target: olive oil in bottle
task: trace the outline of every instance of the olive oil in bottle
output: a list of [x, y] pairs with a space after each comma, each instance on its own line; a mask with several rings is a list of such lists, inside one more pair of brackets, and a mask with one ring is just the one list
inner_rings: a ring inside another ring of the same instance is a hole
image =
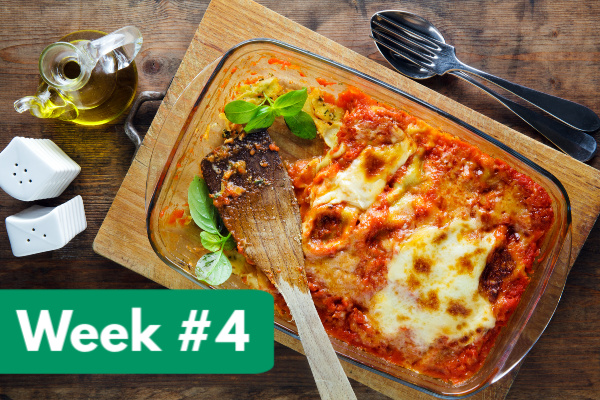
[[103, 32], [87, 30], [74, 32], [62, 38], [59, 42], [49, 46], [41, 54], [39, 63], [41, 78], [36, 96], [27, 96], [15, 102], [15, 109], [20, 112], [28, 110], [34, 115], [41, 118], [57, 118], [84, 125], [98, 125], [106, 123], [120, 116], [130, 105], [134, 98], [137, 86], [137, 70], [133, 59], [140, 49], [142, 39], [136, 27], [126, 27], [107, 35]]

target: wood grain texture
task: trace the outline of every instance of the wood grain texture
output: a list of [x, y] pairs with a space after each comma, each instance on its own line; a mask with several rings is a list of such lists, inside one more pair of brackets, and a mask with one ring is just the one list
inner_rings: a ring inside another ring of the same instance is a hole
[[[300, 212], [291, 181], [284, 167], [278, 150], [272, 150], [273, 141], [266, 130], [237, 137], [230, 143], [225, 143], [201, 161], [202, 174], [211, 195], [222, 194], [217, 207], [226, 227], [238, 243], [245, 243], [243, 251], [265, 274], [283, 296], [297, 327], [304, 353], [308, 359], [321, 399], [326, 400], [357, 400], [353, 390], [321, 322], [310, 292], [305, 272]], [[223, 184], [241, 188], [244, 192], [233, 195], [222, 193]], [[234, 164], [244, 163], [244, 172], [230, 170]], [[223, 178], [229, 172], [231, 177]], [[256, 184], [259, 179], [263, 184]]]
[[[600, 207], [598, 171], [575, 161], [561, 153], [538, 145], [534, 140], [523, 136], [465, 107], [407, 79], [392, 73], [334, 42], [328, 41], [304, 27], [294, 24], [277, 14], [248, 0], [228, 1], [213, 1], [209, 6], [166, 96], [148, 133], [147, 138], [136, 160], [144, 164], [154, 139], [171, 106], [191, 80], [212, 60], [216, 58], [240, 41], [262, 36], [276, 38], [312, 51], [389, 83], [453, 115], [495, 137], [554, 173], [563, 183], [570, 195], [572, 207], [580, 217], [574, 218], [573, 255], [574, 259], [594, 222]], [[115, 252], [107, 251], [107, 244], [110, 248], [115, 239], [122, 237], [121, 221], [134, 215], [139, 214], [134, 220], [143, 218], [140, 207], [140, 199], [120, 191], [94, 243], [95, 250], [118, 262], [121, 257], [133, 255], [133, 269], [146, 276], [152, 276], [161, 271], [168, 272], [164, 265], [149, 262], [154, 256], [124, 245]], [[401, 385], [382, 380], [373, 374], [346, 364], [345, 368], [351, 371], [354, 378], [394, 398], [415, 397], [421, 395]], [[511, 387], [509, 382], [504, 386], [493, 386], [475, 396], [481, 397], [504, 397], [506, 387]], [[228, 26], [225, 21], [233, 19], [236, 13], [243, 13], [247, 24], [243, 26]], [[133, 177], [128, 174], [121, 189], [134, 187], [143, 177], [139, 176]], [[178, 276], [168, 281], [158, 281], [169, 287], [178, 289], [178, 280], [182, 279]], [[145, 242], [145, 232], [138, 223], [136, 244]], [[265, 22], [271, 28], [265, 33], [261, 27]], [[588, 180], [593, 182], [592, 186], [586, 186]], [[562, 167], [557, 169], [556, 159]], [[598, 200], [589, 202], [590, 198]], [[508, 382], [513, 375], [506, 378]]]
[[[217, 209], [226, 227], [238, 243], [245, 243], [244, 252], [266, 275], [274, 283], [281, 279], [290, 285], [299, 287], [303, 292], [309, 293], [306, 277], [298, 272], [304, 270], [304, 258], [301, 239], [301, 220], [298, 205], [290, 179], [283, 165], [279, 152], [269, 149], [274, 143], [267, 131], [265, 130], [234, 138], [232, 142], [221, 145], [201, 161], [202, 174], [211, 195], [219, 194], [227, 199], [217, 202]], [[231, 184], [242, 191], [236, 195], [222, 192], [222, 186]], [[243, 174], [231, 167], [242, 162], [244, 166]], [[227, 174], [231, 175], [227, 178], [223, 178]]]
[[[161, 286], [94, 253], [91, 244], [129, 167], [134, 150], [123, 134], [123, 118], [103, 127], [83, 128], [56, 121], [40, 120], [13, 112], [12, 102], [19, 97], [33, 93], [37, 85], [37, 56], [46, 45], [77, 29], [99, 29], [110, 31], [128, 24], [138, 25], [146, 40], [138, 60], [140, 90], [164, 90], [175, 73], [208, 5], [208, 1], [141, 1], [119, 2], [114, 0], [17, 2], [1, 0], [0, 8], [0, 149], [17, 135], [52, 139], [82, 166], [82, 173], [60, 198], [35, 204], [57, 205], [79, 194], [83, 196], [89, 228], [64, 248], [50, 253], [17, 259], [12, 256], [4, 227], [0, 227], [0, 288], [157, 288]], [[261, 4], [298, 23], [387, 67], [368, 36], [368, 18], [377, 10], [398, 8], [417, 13], [434, 23], [456, 49], [460, 59], [476, 67], [539, 90], [576, 101], [600, 113], [600, 98], [596, 95], [600, 82], [600, 34], [596, 27], [600, 14], [600, 3], [591, 1], [543, 0], [472, 0], [441, 2], [434, 0], [415, 1], [259, 0]], [[575, 264], [555, 316], [544, 334], [525, 361], [507, 399], [597, 399], [600, 389], [600, 227], [595, 225]], [[255, 376], [133, 375], [47, 375], [40, 376], [8, 375], [0, 376], [0, 395], [4, 398], [20, 399], [149, 398], [297, 399], [314, 398], [317, 392], [305, 357], [277, 343], [275, 368], [268, 373]], [[497, 103], [469, 85], [452, 77], [437, 77], [421, 83], [426, 86], [534, 139], [544, 141], [538, 134]], [[0, 192], [0, 220], [29, 206]], [[382, 399], [387, 397], [359, 383], [352, 382], [359, 399]], [[143, 107], [136, 122], [146, 131], [156, 111], [156, 104]], [[600, 157], [587, 164], [597, 169], [600, 165]], [[129, 240], [126, 226], [121, 241]], [[270, 27], [260, 25], [267, 33]]]

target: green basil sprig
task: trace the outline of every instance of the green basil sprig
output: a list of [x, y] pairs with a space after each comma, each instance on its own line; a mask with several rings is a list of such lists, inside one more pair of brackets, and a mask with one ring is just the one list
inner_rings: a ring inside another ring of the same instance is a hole
[[211, 252], [201, 257], [196, 266], [195, 270], [197, 278], [213, 285], [219, 285], [226, 281], [232, 273], [232, 266], [229, 260], [222, 251], [235, 248], [235, 243], [230, 233], [223, 235], [219, 226], [219, 216], [210, 196], [208, 186], [202, 178], [196, 176], [191, 183], [188, 189], [188, 202], [191, 216], [193, 220], [202, 230], [200, 236], [202, 245]]
[[[229, 121], [238, 124], [246, 124], [244, 129], [249, 132], [261, 129], [265, 129], [272, 125], [276, 117], [283, 116], [286, 123], [292, 133], [299, 137], [306, 139], [314, 139], [316, 136], [316, 126], [311, 116], [302, 110], [308, 96], [307, 89], [304, 88], [300, 90], [291, 91], [279, 97], [274, 102], [266, 95], [262, 103], [258, 105], [241, 100], [236, 100], [229, 103], [225, 106], [225, 114]], [[270, 105], [263, 105], [266, 100]]]

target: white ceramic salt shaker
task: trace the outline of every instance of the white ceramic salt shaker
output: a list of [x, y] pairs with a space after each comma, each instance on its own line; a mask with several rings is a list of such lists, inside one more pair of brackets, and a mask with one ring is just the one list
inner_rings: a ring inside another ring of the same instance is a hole
[[0, 154], [0, 186], [7, 194], [21, 201], [30, 201], [56, 197], [60, 195], [79, 173], [81, 168], [50, 139], [38, 139], [15, 137]]
[[81, 196], [76, 197], [57, 207], [43, 207], [35, 205], [17, 214], [7, 217], [5, 221], [12, 251], [15, 256], [20, 257], [58, 249], [64, 246], [79, 233], [86, 229], [87, 225], [83, 203]]

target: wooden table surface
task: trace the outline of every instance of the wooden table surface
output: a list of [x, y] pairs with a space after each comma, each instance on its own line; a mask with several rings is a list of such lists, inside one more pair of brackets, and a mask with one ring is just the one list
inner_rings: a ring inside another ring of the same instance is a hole
[[[144, 45], [137, 59], [139, 74], [139, 90], [164, 90], [174, 75], [209, 1], [52, 1], [48, 0], [20, 2], [0, 0], [0, 151], [16, 136], [52, 139], [83, 168], [80, 175], [59, 198], [36, 202], [45, 206], [55, 206], [77, 195], [82, 195], [89, 227], [61, 250], [22, 258], [12, 256], [3, 220], [29, 206], [0, 191], [0, 289], [27, 288], [157, 288], [161, 286], [93, 253], [92, 242], [128, 169], [135, 148], [123, 133], [124, 117], [108, 125], [90, 128], [53, 120], [42, 120], [14, 111], [12, 104], [17, 98], [35, 93], [38, 79], [37, 60], [42, 49], [65, 34], [82, 29], [114, 30], [126, 25], [137, 25], [144, 36]], [[396, 8], [415, 12], [434, 23], [464, 62], [524, 85], [581, 103], [600, 113], [600, 32], [596, 29], [600, 16], [600, 1], [524, 0], [413, 1], [259, 0], [261, 4], [335, 41], [385, 65], [368, 35], [368, 20], [375, 11]], [[0, 375], [0, 399], [192, 399], [303, 399], [319, 397], [305, 357], [277, 343], [274, 370], [260, 375]], [[544, 334], [525, 361], [506, 399], [600, 399], [600, 227], [595, 226], [572, 270], [555, 316]], [[535, 131], [477, 89], [452, 77], [437, 77], [422, 83], [529, 136], [545, 142]], [[135, 121], [142, 132], [148, 129], [158, 104], [145, 104]], [[384, 399], [383, 395], [353, 381], [358, 399]], [[588, 163], [600, 169], [600, 156]]]

